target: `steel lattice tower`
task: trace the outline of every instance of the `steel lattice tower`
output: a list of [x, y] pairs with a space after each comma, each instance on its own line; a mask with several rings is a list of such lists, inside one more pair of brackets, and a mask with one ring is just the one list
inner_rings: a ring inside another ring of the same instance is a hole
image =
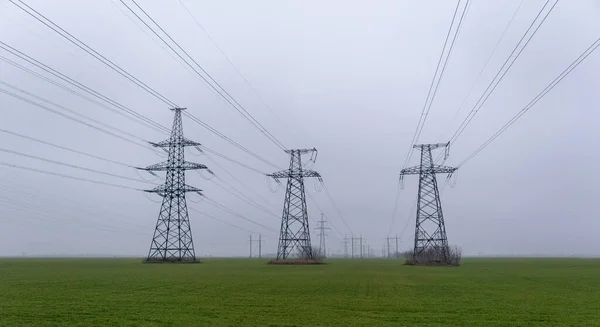
[[450, 143], [440, 143], [438, 144], [426, 144], [414, 145], [414, 148], [421, 149], [421, 161], [419, 166], [412, 167], [403, 169], [400, 174], [400, 180], [406, 175], [419, 175], [419, 184], [414, 245], [413, 259], [417, 259], [424, 251], [432, 250], [439, 261], [447, 262], [449, 257], [449, 249], [436, 176], [436, 174], [441, 173], [452, 174], [458, 169], [434, 164], [432, 156], [432, 150], [439, 148], [446, 148], [445, 159], [448, 155], [447, 148]]
[[326, 232], [327, 230], [331, 230], [331, 228], [325, 227], [325, 223], [328, 222], [324, 220], [324, 215], [325, 214], [321, 213], [321, 219], [322, 220], [318, 221], [319, 225], [316, 229], [319, 231], [318, 235], [320, 239], [319, 242], [319, 249], [320, 253], [319, 254], [321, 258], [325, 258], [327, 257], [326, 244], [326, 238], [327, 234]]
[[[304, 170], [301, 158], [303, 154], [311, 153], [315, 155], [317, 151], [314, 147], [313, 149], [307, 149], [285, 150], [291, 156], [289, 168], [290, 169], [267, 175], [275, 179], [287, 178], [287, 184], [281, 226], [277, 256], [277, 260], [286, 259], [291, 255], [300, 254], [306, 258], [313, 258], [311, 246], [310, 233], [305, 195], [304, 178], [309, 177], [321, 178], [320, 174], [310, 169]], [[316, 156], [310, 160], [316, 161]]]
[[169, 153], [167, 161], [139, 169], [149, 171], [152, 175], [156, 171], [166, 171], [165, 183], [145, 192], [156, 193], [162, 197], [162, 203], [155, 230], [146, 262], [171, 262], [188, 263], [197, 262], [194, 249], [191, 229], [186, 201], [186, 192], [195, 192], [202, 196], [200, 189], [185, 184], [185, 170], [208, 169], [205, 165], [184, 161], [184, 148], [188, 146], [200, 147], [199, 143], [184, 138], [183, 133], [181, 112], [186, 108], [174, 108], [174, 117], [172, 131], [169, 139], [158, 143], [149, 142], [152, 146], [160, 148]]

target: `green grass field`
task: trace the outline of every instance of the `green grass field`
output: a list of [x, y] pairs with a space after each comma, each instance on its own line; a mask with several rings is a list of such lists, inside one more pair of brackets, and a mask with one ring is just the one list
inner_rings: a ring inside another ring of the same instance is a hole
[[142, 264], [141, 260], [121, 259], [1, 259], [0, 264], [0, 325], [61, 326], [71, 325], [90, 326], [401, 326], [478, 326], [600, 326], [600, 260], [586, 259], [466, 259], [461, 267], [423, 267], [405, 266], [394, 260], [330, 260], [328, 265], [306, 266], [274, 266], [265, 264], [266, 260], [234, 259], [207, 259], [197, 265]]

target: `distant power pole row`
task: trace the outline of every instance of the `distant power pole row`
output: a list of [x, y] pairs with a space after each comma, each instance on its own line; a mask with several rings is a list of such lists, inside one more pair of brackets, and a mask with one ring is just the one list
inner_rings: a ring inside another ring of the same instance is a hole
[[348, 246], [350, 243], [350, 258], [354, 258], [356, 257], [361, 258], [365, 258], [365, 252], [368, 256], [372, 256], [371, 251], [370, 245], [362, 242], [365, 240], [362, 236], [358, 237], [351, 236], [349, 239], [346, 235], [343, 240], [344, 250], [344, 257], [348, 258]]
[[390, 252], [390, 240], [395, 240], [395, 251], [394, 255], [395, 255], [397, 259], [399, 256], [399, 252], [398, 241], [399, 239], [397, 235], [394, 237], [388, 237], [386, 238], [387, 252], [387, 256], [388, 258], [392, 257], [391, 253]]
[[325, 214], [321, 213], [321, 220], [316, 222], [319, 224], [316, 228], [319, 232], [317, 235], [320, 237], [319, 248], [319, 256], [323, 258], [326, 258], [326, 236], [327, 236], [326, 232], [327, 230], [331, 230], [331, 228], [325, 227], [325, 223], [328, 222], [324, 220], [324, 215]]
[[250, 234], [249, 239], [249, 257], [252, 258], [253, 256], [253, 243], [258, 243], [258, 258], [262, 258], [262, 245], [264, 241], [262, 240], [262, 236], [260, 233], [258, 240], [252, 238], [252, 234]]

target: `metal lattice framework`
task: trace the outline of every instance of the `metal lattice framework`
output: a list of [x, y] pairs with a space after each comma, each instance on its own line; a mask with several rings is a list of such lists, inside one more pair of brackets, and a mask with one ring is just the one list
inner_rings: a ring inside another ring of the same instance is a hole
[[432, 150], [439, 148], [446, 148], [445, 159], [449, 153], [447, 151], [449, 143], [439, 143], [437, 144], [426, 144], [414, 145], [414, 148], [421, 149], [421, 161], [419, 166], [411, 167], [403, 169], [400, 174], [401, 180], [406, 175], [419, 175], [419, 184], [414, 245], [413, 259], [417, 259], [423, 252], [432, 250], [440, 261], [447, 262], [449, 258], [449, 250], [444, 220], [437, 181], [436, 174], [444, 173], [450, 175], [455, 172], [457, 168], [433, 164]]
[[199, 147], [200, 143], [185, 139], [183, 135], [181, 111], [186, 108], [172, 108], [175, 114], [170, 139], [157, 143], [149, 143], [155, 147], [161, 148], [168, 153], [167, 161], [139, 169], [147, 171], [153, 174], [157, 171], [166, 171], [165, 183], [145, 192], [156, 193], [162, 197], [162, 202], [155, 230], [146, 262], [176, 262], [185, 263], [198, 262], [195, 255], [186, 199], [186, 192], [194, 192], [202, 196], [200, 189], [185, 184], [185, 170], [208, 169], [205, 165], [184, 161], [184, 147], [193, 146]]
[[326, 245], [326, 241], [327, 231], [332, 229], [328, 227], [325, 227], [326, 220], [324, 220], [324, 215], [325, 214], [321, 213], [321, 220], [317, 222], [319, 225], [316, 229], [320, 232], [316, 235], [320, 237], [319, 244], [319, 255], [322, 259], [327, 257]]
[[305, 149], [285, 150], [291, 156], [289, 168], [290, 169], [267, 175], [277, 180], [287, 178], [287, 184], [281, 226], [279, 242], [277, 254], [277, 260], [283, 259], [300, 254], [305, 258], [313, 258], [311, 247], [310, 233], [305, 193], [304, 178], [311, 177], [321, 178], [320, 174], [310, 169], [304, 170], [302, 162], [302, 155], [309, 153], [315, 154], [311, 159], [314, 163], [316, 156], [317, 149]]

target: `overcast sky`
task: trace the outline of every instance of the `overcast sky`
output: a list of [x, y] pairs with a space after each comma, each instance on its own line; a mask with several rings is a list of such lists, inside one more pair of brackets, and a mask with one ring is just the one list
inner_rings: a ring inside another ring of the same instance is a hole
[[[258, 98], [179, 2], [144, 0], [138, 2], [171, 36], [261, 123], [288, 148], [316, 148], [320, 151], [314, 169], [320, 172], [349, 227], [345, 225], [324, 192], [317, 192], [312, 181], [306, 181], [307, 192], [315, 199], [333, 228], [328, 238], [330, 252], [342, 252], [343, 235], [361, 236], [380, 254], [387, 235], [399, 235], [402, 249], [412, 247], [418, 176], [407, 176], [390, 234], [399, 171], [403, 166], [456, 5], [456, 1], [183, 1], [188, 8], [262, 98]], [[460, 246], [467, 255], [487, 254], [598, 255], [600, 222], [597, 187], [600, 183], [598, 141], [600, 137], [598, 104], [600, 53], [594, 53], [514, 125], [458, 171], [456, 187], [444, 189], [442, 199], [449, 243]], [[146, 255], [158, 216], [158, 197], [146, 198], [142, 192], [94, 184], [0, 166], [0, 255], [95, 254]], [[280, 167], [289, 165], [289, 158], [193, 74], [118, 1], [53, 1], [27, 0], [28, 4], [136, 77], [211, 126]], [[457, 165], [521, 109], [600, 35], [600, 4], [593, 0], [560, 1], [462, 136], [451, 147], [447, 165]], [[525, 0], [479, 80], [479, 74], [522, 0], [472, 0], [419, 142], [430, 143], [447, 142], [471, 109], [546, 1]], [[236, 228], [190, 210], [190, 216], [197, 256], [248, 255], [248, 230], [265, 237], [264, 252], [275, 253], [285, 189], [272, 194], [264, 176], [210, 154], [200, 155], [188, 148], [187, 160], [206, 164], [218, 176], [273, 213], [266, 213], [223, 190], [224, 183], [189, 172], [188, 183], [204, 190], [204, 195], [271, 229], [262, 228], [202, 201], [188, 206], [240, 227]], [[0, 40], [167, 127], [173, 118], [167, 106], [5, 0], [0, 0]], [[6, 95], [0, 94], [0, 128], [135, 166], [146, 166], [165, 159], [157, 154]], [[167, 136], [113, 113], [0, 60], [0, 80], [132, 134], [144, 140], [161, 141]], [[93, 159], [0, 132], [3, 148], [139, 179], [153, 179], [149, 174], [138, 175], [133, 169]], [[185, 136], [268, 174], [276, 170], [229, 144], [189, 118], [183, 118]], [[0, 152], [0, 161], [141, 189], [153, 185], [105, 176]], [[308, 204], [312, 233], [321, 212], [311, 199]], [[1, 49], [0, 55], [43, 73]], [[475, 86], [463, 109], [454, 115], [476, 80]], [[408, 164], [418, 164], [418, 152]], [[191, 194], [189, 201], [202, 200]]]

